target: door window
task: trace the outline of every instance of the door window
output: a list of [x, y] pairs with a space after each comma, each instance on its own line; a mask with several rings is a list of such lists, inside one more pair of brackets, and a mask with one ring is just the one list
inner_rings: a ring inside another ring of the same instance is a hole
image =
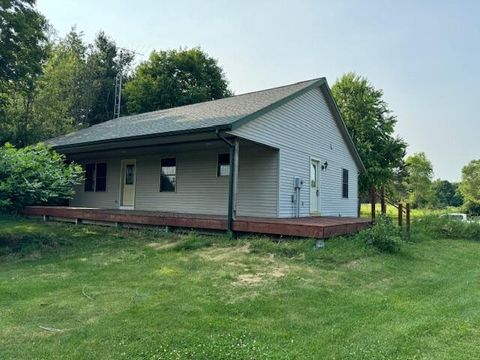
[[311, 186], [312, 188], [316, 188], [317, 186], [317, 164], [312, 162], [311, 165], [311, 174], [310, 172], [311, 178]]
[[125, 185], [133, 185], [134, 183], [134, 169], [135, 165], [133, 164], [128, 164], [126, 165], [125, 178]]

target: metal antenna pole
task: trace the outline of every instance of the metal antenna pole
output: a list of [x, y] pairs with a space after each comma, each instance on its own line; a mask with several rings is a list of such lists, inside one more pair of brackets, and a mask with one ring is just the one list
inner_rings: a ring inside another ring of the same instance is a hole
[[[120, 118], [121, 102], [122, 89], [123, 73], [123, 69], [120, 69], [116, 76], [115, 81], [115, 88], [114, 105], [113, 118]], [[123, 48], [119, 48], [120, 50], [120, 65], [122, 65], [123, 56], [124, 52], [128, 52], [132, 54], [135, 54], [143, 56], [143, 54], [130, 50]]]
[[115, 100], [114, 107], [114, 111], [113, 118], [119, 118], [120, 116], [121, 101], [122, 83], [122, 71], [121, 71], [116, 75], [115, 82], [115, 97], [114, 102]]

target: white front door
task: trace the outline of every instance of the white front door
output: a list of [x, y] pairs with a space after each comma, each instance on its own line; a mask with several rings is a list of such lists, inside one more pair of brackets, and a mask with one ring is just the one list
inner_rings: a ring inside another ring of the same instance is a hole
[[130, 208], [134, 208], [135, 196], [136, 170], [136, 164], [135, 160], [122, 160], [121, 193], [121, 207]]
[[319, 214], [319, 160], [311, 160], [310, 169], [310, 214]]

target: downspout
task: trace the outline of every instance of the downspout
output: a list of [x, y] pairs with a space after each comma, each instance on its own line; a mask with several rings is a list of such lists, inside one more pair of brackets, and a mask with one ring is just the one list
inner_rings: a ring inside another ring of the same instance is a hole
[[230, 163], [229, 178], [228, 206], [227, 226], [227, 230], [229, 234], [233, 235], [234, 198], [234, 186], [235, 166], [234, 161], [235, 163], [235, 144], [225, 138], [224, 134], [217, 129], [216, 132], [217, 137], [223, 141], [229, 148]]

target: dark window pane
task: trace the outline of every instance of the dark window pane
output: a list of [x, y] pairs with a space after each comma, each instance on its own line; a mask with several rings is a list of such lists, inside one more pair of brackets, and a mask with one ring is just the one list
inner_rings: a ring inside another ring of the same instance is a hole
[[161, 165], [160, 188], [160, 192], [176, 192], [176, 158], [167, 158], [161, 160]]
[[94, 191], [94, 180], [95, 168], [95, 164], [86, 164], [85, 167], [85, 178], [84, 191]]
[[87, 191], [94, 191], [94, 181], [91, 179], [85, 179], [85, 185], [84, 190]]
[[163, 167], [167, 167], [176, 166], [176, 159], [174, 158], [166, 158], [161, 160], [161, 166]]
[[96, 191], [98, 192], [102, 192], [106, 191], [106, 177], [97, 177], [96, 182]]
[[100, 177], [106, 177], [107, 171], [107, 167], [106, 163], [97, 163], [96, 166], [97, 166], [96, 173], [97, 178]]
[[161, 176], [161, 191], [164, 192], [174, 192], [176, 187], [176, 177], [174, 176]]
[[127, 164], [125, 170], [125, 185], [133, 185], [134, 183], [134, 173], [135, 165], [133, 164]]
[[342, 194], [343, 198], [348, 198], [348, 174], [349, 176], [348, 170], [344, 169], [343, 168], [342, 179]]
[[226, 154], [219, 154], [218, 157], [217, 172], [217, 176], [229, 176], [230, 172], [230, 156], [227, 152]]

